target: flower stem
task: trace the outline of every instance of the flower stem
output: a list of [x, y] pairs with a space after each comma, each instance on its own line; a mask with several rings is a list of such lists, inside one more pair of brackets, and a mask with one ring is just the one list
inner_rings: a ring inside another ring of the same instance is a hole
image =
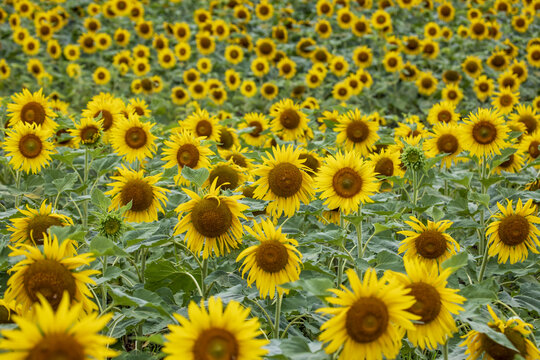
[[448, 360], [449, 358], [448, 343], [448, 339], [445, 344], [443, 346], [443, 354], [444, 360]]
[[[107, 283], [105, 282], [103, 282], [102, 287], [102, 307], [104, 310], [107, 306]], [[102, 268], [103, 268], [102, 272], [102, 276], [105, 276], [105, 273], [107, 269], [107, 265], [108, 260], [107, 255], [104, 255], [102, 259]]]
[[[84, 184], [82, 185], [86, 185], [88, 181], [89, 167], [89, 153], [88, 146], [85, 150], [84, 168], [83, 176]], [[83, 229], [87, 227], [88, 219], [88, 201], [86, 198], [83, 202], [83, 217], [82, 221], [83, 225]], [[84, 195], [88, 195], [88, 190], [85, 186]]]
[[484, 246], [484, 250], [483, 254], [482, 261], [479, 274], [478, 275], [478, 282], [480, 283], [483, 279], [486, 267], [488, 260], [488, 247], [486, 243]]
[[21, 171], [17, 170], [16, 173], [16, 185], [17, 193], [15, 196], [15, 207], [17, 208], [20, 204], [20, 187], [21, 175]]
[[280, 318], [281, 314], [281, 308], [282, 304], [283, 294], [278, 294], [278, 296], [276, 300], [276, 309], [275, 313], [274, 330], [273, 334], [275, 339], [279, 339]]
[[204, 258], [206, 259], [203, 259], [201, 269], [201, 290], [204, 298], [206, 298], [206, 296], [207, 288], [205, 283], [205, 279], [208, 273], [208, 258]]
[[357, 244], [358, 250], [357, 248], [358, 254], [358, 260], [362, 258], [365, 248], [363, 247], [362, 234], [362, 225], [363, 221], [362, 214], [362, 206], [361, 204], [358, 211], [358, 215], [361, 217], [360, 221], [356, 227], [357, 239]]

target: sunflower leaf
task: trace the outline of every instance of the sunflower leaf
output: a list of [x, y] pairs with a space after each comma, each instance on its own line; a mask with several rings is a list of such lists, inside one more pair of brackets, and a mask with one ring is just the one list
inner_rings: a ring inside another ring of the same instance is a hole
[[182, 169], [181, 174], [185, 179], [201, 187], [209, 176], [209, 171], [205, 168], [193, 169], [188, 166], [184, 166]]

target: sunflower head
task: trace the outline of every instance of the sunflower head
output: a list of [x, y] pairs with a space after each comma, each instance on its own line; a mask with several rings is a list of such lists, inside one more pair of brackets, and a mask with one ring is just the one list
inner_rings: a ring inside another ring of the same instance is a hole
[[29, 124], [33, 124], [52, 131], [59, 125], [52, 120], [58, 115], [53, 111], [47, 98], [43, 94], [41, 88], [37, 93], [32, 93], [27, 89], [23, 89], [21, 93], [17, 93], [12, 96], [13, 103], [8, 104], [7, 108], [10, 118], [9, 124], [12, 126], [19, 123]]

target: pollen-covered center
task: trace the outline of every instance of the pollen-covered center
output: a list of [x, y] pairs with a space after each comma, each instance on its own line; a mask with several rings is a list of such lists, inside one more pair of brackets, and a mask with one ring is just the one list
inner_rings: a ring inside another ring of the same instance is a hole
[[217, 177], [217, 186], [221, 186], [223, 190], [232, 189], [230, 190], [236, 189], [239, 183], [239, 175], [237, 171], [231, 167], [227, 165], [221, 165], [223, 166], [218, 166], [213, 169], [210, 173], [209, 178], [209, 182], [212, 183]]
[[64, 291], [68, 292], [70, 299], [74, 298], [76, 290], [76, 285], [75, 280], [71, 272], [63, 265], [55, 260], [47, 259], [43, 259], [35, 262], [28, 266], [23, 277], [23, 285], [26, 293], [32, 302], [39, 302], [38, 294], [43, 295], [53, 308], [56, 309], [61, 301]]
[[439, 151], [439, 152], [452, 154], [456, 152], [458, 150], [458, 146], [459, 146], [457, 138], [453, 135], [449, 134], [445, 134], [441, 136], [440, 136], [436, 144]]
[[132, 179], [125, 183], [121, 191], [120, 195], [122, 206], [127, 205], [131, 200], [132, 205], [130, 210], [135, 212], [144, 211], [151, 207], [153, 202], [154, 198], [153, 190], [151, 185], [140, 179]]
[[340, 196], [346, 198], [352, 197], [361, 191], [363, 183], [362, 177], [353, 169], [348, 167], [345, 167], [336, 172], [333, 178], [332, 182], [334, 191]]
[[103, 130], [106, 131], [110, 129], [113, 124], [113, 115], [107, 110], [102, 109], [100, 110], [94, 114], [94, 118], [98, 118], [101, 113], [101, 117], [103, 120]]
[[447, 249], [446, 239], [444, 237], [439, 231], [433, 230], [427, 230], [418, 235], [418, 236], [415, 240], [415, 245], [417, 253], [423, 257], [429, 259], [435, 259], [443, 255]]
[[212, 134], [213, 128], [212, 124], [207, 120], [199, 120], [196, 126], [196, 130], [197, 136], [209, 136]]
[[502, 242], [506, 245], [510, 246], [514, 246], [518, 245], [522, 243], [528, 238], [529, 234], [529, 224], [528, 220], [524, 217], [520, 215], [515, 214], [506, 217], [500, 222], [498, 232], [499, 237]]
[[380, 336], [384, 334], [387, 328], [389, 321], [388, 309], [385, 303], [379, 299], [372, 297], [362, 297], [353, 304], [347, 312], [345, 325], [348, 335], [355, 341], [359, 343], [368, 343], [377, 340]]
[[500, 97], [499, 101], [502, 106], [506, 107], [511, 106], [513, 102], [513, 98], [512, 96], [508, 94], [504, 94], [504, 95]]
[[433, 286], [423, 282], [417, 282], [409, 285], [411, 292], [415, 299], [414, 305], [408, 309], [408, 311], [421, 317], [420, 321], [422, 321], [425, 325], [436, 319], [440, 312], [442, 304], [440, 294]]
[[177, 154], [177, 162], [180, 167], [187, 166], [193, 168], [197, 166], [200, 154], [196, 146], [192, 144], [184, 144], [178, 149]]
[[346, 131], [347, 138], [351, 141], [355, 143], [360, 143], [364, 141], [368, 138], [369, 134], [369, 129], [367, 125], [364, 121], [353, 121], [347, 126]]
[[99, 129], [95, 126], [91, 125], [85, 127], [80, 130], [80, 134], [81, 142], [84, 144], [94, 144], [99, 138]]
[[391, 158], [381, 158], [376, 164], [374, 170], [375, 172], [380, 174], [384, 176], [392, 176], [394, 172], [394, 164]]
[[277, 240], [263, 241], [258, 247], [255, 254], [257, 265], [264, 271], [268, 273], [275, 273], [285, 269], [285, 268], [288, 263], [289, 256], [286, 247], [279, 241]]
[[26, 228], [27, 234], [27, 238], [32, 240], [38, 245], [42, 245], [43, 243], [44, 234], [46, 234], [49, 227], [54, 226], [64, 226], [60, 219], [49, 215], [40, 215], [35, 216], [29, 220]]
[[23, 123], [34, 123], [40, 125], [44, 123], [46, 116], [45, 110], [42, 105], [36, 102], [32, 101], [33, 102], [29, 102], [22, 107], [20, 115]]
[[268, 175], [268, 182], [270, 190], [276, 195], [280, 197], [289, 197], [295, 195], [301, 188], [303, 179], [301, 171], [294, 164], [288, 163], [280, 163], [271, 170]]
[[25, 134], [19, 141], [19, 150], [22, 155], [26, 158], [30, 158], [31, 159], [35, 158], [39, 156], [42, 150], [42, 143], [41, 139], [37, 136], [33, 134]]
[[495, 140], [497, 136], [497, 130], [495, 126], [491, 122], [487, 121], [481, 121], [474, 125], [472, 132], [473, 137], [476, 142], [484, 145], [489, 144]]
[[145, 146], [147, 142], [147, 135], [143, 128], [139, 127], [130, 127], [125, 134], [125, 142], [130, 148], [134, 149], [138, 149]]
[[300, 116], [296, 110], [292, 109], [285, 109], [281, 114], [279, 120], [282, 126], [287, 129], [293, 129], [297, 128], [300, 122]]
[[239, 346], [236, 337], [225, 329], [215, 328], [210, 328], [200, 333], [193, 346], [194, 359], [199, 360], [233, 360], [238, 359], [239, 353]]
[[452, 119], [452, 114], [447, 110], [441, 110], [437, 115], [437, 119], [441, 122], [447, 123], [451, 121]]
[[205, 199], [201, 199], [193, 208], [191, 215], [191, 221], [198, 233], [208, 238], [215, 238], [227, 233], [231, 227], [233, 220], [233, 216], [227, 205], [222, 201], [218, 202], [218, 200], [214, 198], [207, 198]]
[[35, 345], [29, 351], [26, 360], [84, 360], [86, 357], [84, 348], [73, 338], [73, 336], [66, 333], [51, 333], [46, 335]]

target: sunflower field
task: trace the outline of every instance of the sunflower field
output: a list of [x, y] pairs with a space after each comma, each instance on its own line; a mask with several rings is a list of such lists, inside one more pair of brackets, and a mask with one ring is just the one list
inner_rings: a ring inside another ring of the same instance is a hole
[[0, 360], [334, 360], [431, 359], [540, 360], [540, 0], [0, 0]]

